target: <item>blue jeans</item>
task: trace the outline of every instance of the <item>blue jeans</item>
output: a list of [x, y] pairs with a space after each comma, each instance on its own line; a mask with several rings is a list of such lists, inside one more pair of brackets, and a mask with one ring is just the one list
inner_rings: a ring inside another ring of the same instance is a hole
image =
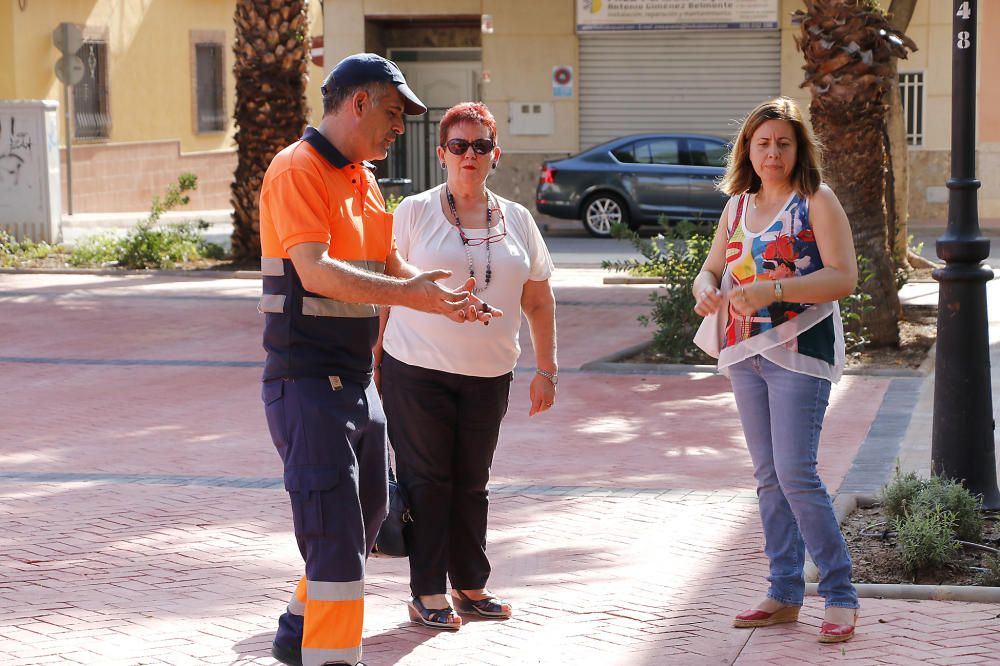
[[807, 547], [820, 572], [819, 594], [825, 598], [827, 607], [858, 608], [857, 592], [851, 582], [851, 560], [827, 491], [816, 470], [818, 443], [831, 388], [830, 381], [787, 370], [759, 356], [754, 356], [729, 367], [730, 377], [748, 448], [753, 464], [765, 541], [765, 550], [770, 566], [768, 597], [787, 605], [802, 605], [804, 593], [804, 554]]

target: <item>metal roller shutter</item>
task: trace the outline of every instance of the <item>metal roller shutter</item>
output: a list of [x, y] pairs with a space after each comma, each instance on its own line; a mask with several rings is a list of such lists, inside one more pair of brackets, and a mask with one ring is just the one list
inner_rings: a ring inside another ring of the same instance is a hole
[[580, 149], [623, 135], [644, 132], [707, 133], [727, 137], [734, 135], [740, 119], [761, 101], [778, 95], [780, 90], [780, 33], [769, 30], [679, 31], [637, 31], [583, 34], [579, 35], [580, 53]]

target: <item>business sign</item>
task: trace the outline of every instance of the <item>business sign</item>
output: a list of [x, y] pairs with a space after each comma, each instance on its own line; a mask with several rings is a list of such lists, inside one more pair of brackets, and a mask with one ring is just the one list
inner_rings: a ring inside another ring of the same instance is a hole
[[602, 31], [652, 30], [778, 29], [778, 0], [577, 0], [577, 32]]

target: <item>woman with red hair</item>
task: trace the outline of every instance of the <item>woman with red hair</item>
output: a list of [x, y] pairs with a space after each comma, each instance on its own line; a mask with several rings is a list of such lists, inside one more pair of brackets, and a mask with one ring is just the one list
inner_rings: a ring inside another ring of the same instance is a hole
[[[537, 369], [529, 385], [530, 416], [547, 411], [555, 401], [557, 376], [554, 296], [548, 281], [554, 266], [533, 217], [523, 206], [496, 195], [486, 187], [486, 179], [498, 166], [501, 150], [496, 143], [496, 123], [488, 108], [482, 103], [462, 103], [448, 110], [441, 120], [437, 159], [447, 174], [446, 183], [403, 200], [394, 213], [394, 232], [401, 257], [417, 265], [432, 265], [451, 270], [452, 276], [441, 281], [442, 286], [459, 286], [474, 277], [474, 293], [482, 302], [477, 319], [488, 325], [465, 326], [404, 307], [394, 307], [387, 314], [381, 348], [376, 350], [390, 441], [396, 454], [398, 482], [408, 491], [414, 520], [407, 533], [411, 587], [410, 618], [421, 624], [440, 629], [458, 629], [463, 621], [453, 610], [493, 619], [507, 619], [512, 607], [486, 590], [491, 568], [486, 552], [489, 475], [520, 349], [518, 339], [522, 311], [530, 328]], [[450, 579], [454, 609], [445, 592]]]

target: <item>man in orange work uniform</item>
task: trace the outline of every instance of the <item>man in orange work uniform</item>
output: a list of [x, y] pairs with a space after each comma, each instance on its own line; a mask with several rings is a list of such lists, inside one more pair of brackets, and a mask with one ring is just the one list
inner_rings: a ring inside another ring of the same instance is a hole
[[449, 271], [420, 272], [402, 260], [395, 247], [390, 216], [367, 160], [384, 159], [392, 142], [404, 131], [403, 116], [427, 112], [394, 63], [372, 54], [355, 54], [338, 63], [322, 85], [324, 115], [317, 128], [308, 127], [302, 139], [277, 154], [265, 174], [260, 201], [263, 289], [260, 310], [266, 314], [263, 342], [267, 352], [262, 391], [270, 434], [284, 465], [284, 485], [290, 496], [295, 535], [306, 569], [279, 624], [272, 649], [273, 657], [286, 664], [358, 664], [361, 657], [365, 561], [386, 514], [387, 494], [386, 426], [380, 399], [373, 382], [373, 348], [379, 328], [378, 304], [397, 305], [448, 315], [456, 321], [486, 319], [470, 302], [470, 286], [455, 292], [436, 285]]

